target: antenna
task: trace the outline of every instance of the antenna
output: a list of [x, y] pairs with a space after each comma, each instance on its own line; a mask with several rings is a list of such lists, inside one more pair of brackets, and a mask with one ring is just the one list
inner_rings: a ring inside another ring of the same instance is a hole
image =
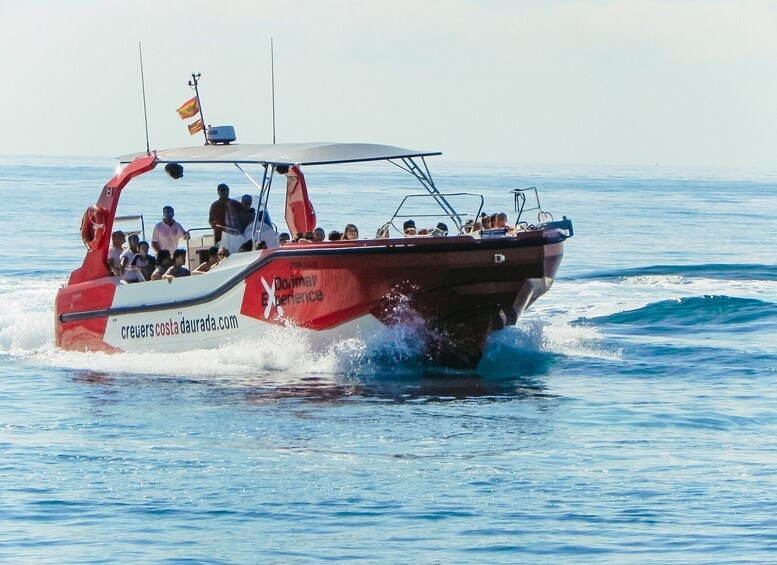
[[141, 42], [138, 42], [139, 50], [140, 69], [141, 75], [142, 92], [143, 102], [143, 107], [145, 128], [145, 132], [147, 151], [147, 155], [150, 155], [150, 149], [149, 136], [148, 123], [147, 112], [146, 97], [144, 75], [143, 62]]
[[205, 145], [209, 144], [207, 137], [207, 128], [205, 124], [204, 115], [200, 98], [198, 90], [198, 80], [201, 76], [201, 73], [194, 73], [193, 71], [192, 75], [192, 80], [188, 82], [188, 85], [195, 90], [195, 95], [197, 100], [197, 104], [199, 108], [200, 118], [203, 124], [203, 128], [202, 130], [205, 137]]
[[276, 129], [275, 106], [275, 94], [274, 71], [274, 56], [273, 43], [273, 39], [271, 36], [271, 77], [272, 99], [272, 134], [273, 144], [277, 143], [276, 142]]

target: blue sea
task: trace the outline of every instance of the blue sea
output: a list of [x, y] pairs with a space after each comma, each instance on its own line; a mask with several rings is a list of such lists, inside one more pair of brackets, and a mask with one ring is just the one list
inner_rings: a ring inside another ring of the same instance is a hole
[[[493, 335], [478, 369], [462, 372], [427, 365], [410, 332], [398, 327], [373, 344], [349, 339], [320, 350], [292, 329], [216, 349], [160, 354], [63, 353], [53, 345], [53, 303], [56, 291], [84, 258], [78, 223], [116, 167], [113, 158], [5, 156], [0, 158], [0, 479], [0, 563], [304, 563], [327, 562], [400, 563], [749, 563], [777, 561], [777, 175], [769, 171], [454, 163], [435, 157], [428, 160], [440, 190], [483, 192], [488, 212], [513, 211], [510, 189], [537, 185], [544, 210], [573, 219], [575, 228], [554, 286], [513, 326]], [[415, 181], [390, 164], [307, 168], [308, 184], [320, 223], [328, 232], [353, 221], [368, 236], [389, 218]], [[235, 195], [254, 191], [238, 170], [188, 169], [177, 184], [157, 171], [127, 185], [119, 213], [143, 214], [148, 233], [168, 202], [185, 228], [204, 227], [217, 182], [229, 182]], [[281, 220], [278, 190], [274, 220]]]

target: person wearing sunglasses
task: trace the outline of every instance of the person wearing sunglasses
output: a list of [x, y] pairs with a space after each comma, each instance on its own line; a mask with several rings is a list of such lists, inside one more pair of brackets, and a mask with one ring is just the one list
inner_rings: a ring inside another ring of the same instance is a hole
[[175, 212], [172, 206], [166, 205], [163, 209], [162, 221], [156, 224], [153, 230], [151, 245], [156, 253], [163, 249], [168, 250], [172, 255], [178, 247], [178, 243], [180, 239], [189, 240], [190, 237], [187, 231], [177, 222], [174, 219]]

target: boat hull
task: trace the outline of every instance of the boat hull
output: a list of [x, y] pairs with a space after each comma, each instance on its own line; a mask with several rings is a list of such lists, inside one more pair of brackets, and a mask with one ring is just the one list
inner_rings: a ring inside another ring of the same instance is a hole
[[474, 367], [480, 360], [488, 333], [515, 322], [523, 311], [550, 288], [563, 255], [564, 230], [555, 228], [526, 231], [515, 236], [481, 240], [466, 236], [435, 238], [412, 238], [285, 246], [276, 250], [235, 254], [209, 274], [178, 279], [125, 285], [110, 277], [68, 285], [58, 292], [56, 312], [56, 341], [61, 348], [72, 350], [136, 351], [141, 350], [176, 350], [218, 346], [228, 340], [244, 338], [264, 325], [295, 326], [319, 334], [351, 334], [355, 328], [373, 327], [368, 321], [378, 320], [384, 327], [412, 323], [423, 326], [425, 350], [431, 362], [454, 367]]

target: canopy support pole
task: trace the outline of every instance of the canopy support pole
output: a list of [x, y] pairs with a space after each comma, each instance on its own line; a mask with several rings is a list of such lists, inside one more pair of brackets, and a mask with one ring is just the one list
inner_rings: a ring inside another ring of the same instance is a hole
[[412, 157], [403, 157], [401, 164], [391, 159], [387, 160], [401, 169], [413, 175], [427, 190], [432, 195], [443, 210], [460, 231], [463, 225], [461, 216], [437, 189], [435, 185], [424, 157], [422, 155], [421, 160], [423, 165], [423, 169], [418, 165]]

